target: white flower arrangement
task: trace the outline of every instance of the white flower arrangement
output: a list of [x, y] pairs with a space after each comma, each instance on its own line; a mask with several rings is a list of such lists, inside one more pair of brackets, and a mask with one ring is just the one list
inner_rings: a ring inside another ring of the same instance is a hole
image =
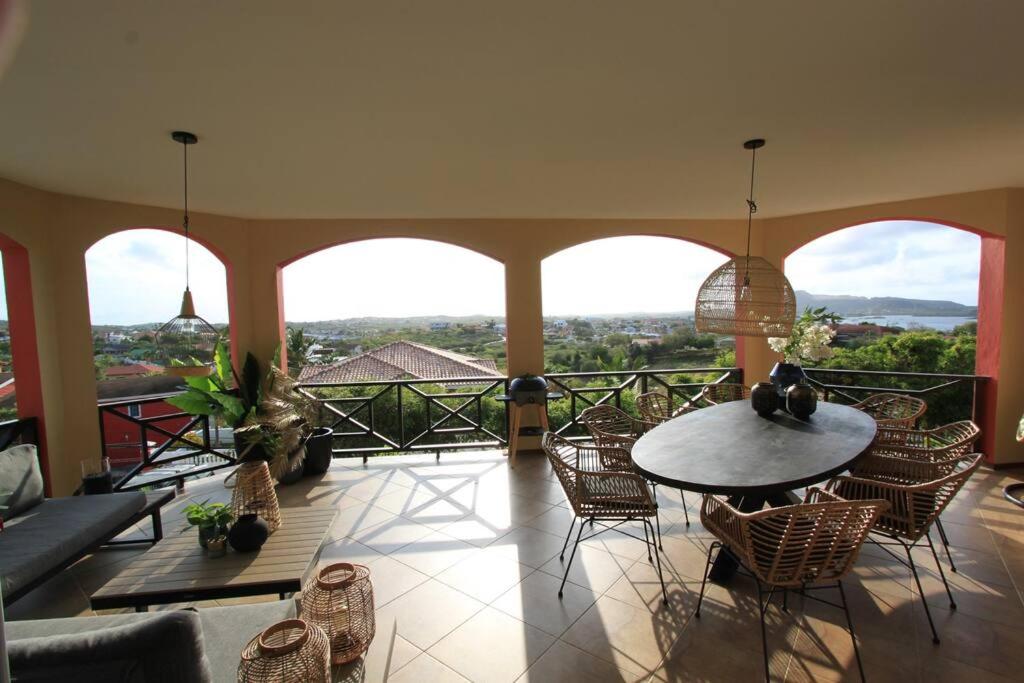
[[832, 357], [835, 351], [830, 345], [836, 333], [828, 323], [833, 322], [838, 318], [833, 314], [827, 313], [823, 307], [815, 310], [807, 309], [795, 322], [791, 334], [788, 338], [772, 337], [768, 339], [768, 344], [771, 349], [783, 355], [784, 362], [799, 366], [805, 361], [818, 361]]

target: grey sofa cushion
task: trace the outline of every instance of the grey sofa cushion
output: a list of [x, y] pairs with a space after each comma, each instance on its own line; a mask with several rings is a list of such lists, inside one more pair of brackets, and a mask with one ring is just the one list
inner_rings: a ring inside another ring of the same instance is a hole
[[35, 579], [111, 536], [112, 531], [138, 514], [146, 504], [145, 494], [137, 492], [49, 499], [12, 519], [0, 535], [0, 586], [5, 595], [11, 595]]
[[204, 653], [200, 620], [196, 613], [181, 611], [161, 613], [133, 623], [76, 633], [11, 640], [8, 652], [13, 681], [20, 683], [67, 680], [80, 683], [208, 683], [214, 680]]
[[[232, 681], [236, 679], [241, 650], [249, 639], [273, 623], [296, 616], [296, 603], [293, 599], [224, 607], [203, 608], [198, 611], [203, 637], [203, 651], [210, 668], [212, 681]], [[159, 613], [125, 614], [7, 622], [6, 634], [9, 641], [78, 633], [103, 629], [111, 629], [152, 619]]]
[[21, 513], [43, 502], [44, 496], [44, 483], [39, 464], [36, 447], [32, 445], [19, 445], [0, 452], [0, 494], [10, 494], [6, 501], [7, 509], [0, 509], [0, 516], [5, 522]]

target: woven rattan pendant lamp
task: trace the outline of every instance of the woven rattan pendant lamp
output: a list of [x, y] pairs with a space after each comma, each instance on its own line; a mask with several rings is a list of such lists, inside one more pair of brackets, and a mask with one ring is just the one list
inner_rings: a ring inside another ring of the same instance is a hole
[[185, 286], [179, 315], [160, 327], [156, 336], [156, 344], [161, 354], [168, 362], [165, 373], [178, 376], [201, 376], [211, 374], [214, 351], [219, 335], [216, 329], [205, 320], [196, 314], [192, 296], [189, 286], [189, 251], [190, 243], [188, 203], [188, 147], [198, 142], [197, 135], [183, 131], [174, 131], [171, 138], [182, 145], [184, 154], [184, 206], [183, 229], [185, 236]]
[[743, 144], [745, 149], [751, 150], [751, 167], [750, 194], [748, 200], [747, 250], [745, 256], [733, 258], [711, 273], [698, 290], [695, 306], [695, 327], [698, 332], [759, 337], [789, 337], [796, 315], [796, 296], [786, 276], [761, 256], [750, 256], [750, 240], [752, 215], [758, 210], [753, 198], [755, 172], [756, 150], [764, 146], [764, 139], [752, 139]]

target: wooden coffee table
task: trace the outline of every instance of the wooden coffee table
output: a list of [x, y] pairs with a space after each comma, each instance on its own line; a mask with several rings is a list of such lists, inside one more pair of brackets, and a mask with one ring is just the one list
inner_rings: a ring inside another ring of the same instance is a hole
[[141, 612], [152, 605], [279, 593], [281, 597], [301, 590], [304, 581], [317, 561], [322, 544], [337, 511], [332, 507], [304, 507], [300, 508], [282, 508], [282, 526], [271, 535], [263, 547], [255, 553], [237, 553], [229, 548], [226, 557], [210, 558], [198, 544], [196, 529], [169, 535], [127, 565], [125, 569], [93, 594], [90, 601], [93, 610], [132, 607]]

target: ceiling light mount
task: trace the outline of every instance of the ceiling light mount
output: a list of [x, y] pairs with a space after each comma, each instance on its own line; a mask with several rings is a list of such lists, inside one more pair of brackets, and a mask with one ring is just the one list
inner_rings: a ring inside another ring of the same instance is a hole
[[193, 133], [185, 131], [175, 131], [170, 134], [173, 140], [184, 145], [190, 145], [198, 143], [198, 137]]

